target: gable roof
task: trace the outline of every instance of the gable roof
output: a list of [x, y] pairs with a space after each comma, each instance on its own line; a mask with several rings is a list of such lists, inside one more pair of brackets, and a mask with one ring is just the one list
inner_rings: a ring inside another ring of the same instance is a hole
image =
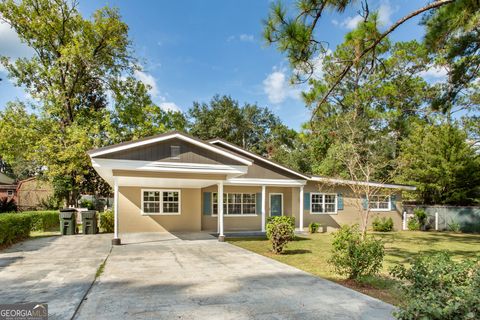
[[216, 146], [184, 133], [176, 131], [175, 131], [127, 142], [117, 144], [96, 149], [91, 150], [87, 152], [91, 158], [113, 153], [147, 145], [176, 138], [193, 144], [218, 154], [235, 160], [243, 164], [248, 165], [252, 164], [251, 160], [241, 155], [237, 154]]
[[279, 164], [271, 160], [269, 160], [263, 157], [251, 152], [236, 145], [219, 138], [215, 138], [215, 139], [208, 140], [210, 144], [218, 144], [226, 146], [234, 150], [242, 155], [256, 159], [281, 169], [299, 177], [306, 180], [310, 180], [310, 176], [299, 172]]

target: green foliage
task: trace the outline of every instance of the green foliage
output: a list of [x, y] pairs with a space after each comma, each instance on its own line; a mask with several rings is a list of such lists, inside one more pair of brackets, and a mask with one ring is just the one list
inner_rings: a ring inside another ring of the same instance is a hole
[[448, 223], [447, 224], [448, 230], [453, 232], [457, 233], [461, 232], [461, 226], [459, 222], [453, 219]]
[[391, 270], [391, 274], [401, 281], [404, 301], [395, 312], [396, 319], [430, 319], [434, 320], [447, 319], [480, 319], [480, 261], [466, 260], [459, 262], [453, 261], [447, 251], [433, 255], [421, 254], [416, 255], [409, 268], [402, 265], [397, 265]]
[[419, 208], [415, 208], [413, 211], [414, 215], [416, 218], [421, 227], [425, 226], [427, 218], [427, 215], [424, 209]]
[[269, 217], [267, 222], [266, 229], [266, 234], [272, 245], [272, 251], [276, 254], [282, 253], [287, 243], [295, 238], [295, 221], [294, 217], [280, 216], [273, 217]]
[[229, 96], [223, 96], [215, 95], [208, 104], [195, 102], [189, 112], [189, 129], [191, 134], [202, 139], [207, 139], [220, 138], [240, 146], [259, 155], [268, 156], [280, 148], [293, 149], [293, 143], [296, 136], [296, 132], [287, 128], [276, 115], [267, 108], [262, 108], [254, 104], [247, 104], [240, 106], [238, 102]]
[[309, 233], [311, 233], [312, 234], [317, 232], [320, 226], [321, 225], [315, 222], [311, 222], [308, 227], [309, 231]]
[[[111, 192], [109, 187], [92, 168], [86, 151], [101, 146], [163, 132], [172, 128], [183, 129], [186, 121], [181, 113], [166, 112], [151, 102], [147, 86], [134, 77], [140, 69], [131, 51], [131, 43], [128, 37], [128, 27], [121, 19], [118, 10], [104, 7], [94, 12], [90, 18], [84, 18], [78, 9], [76, 1], [25, 0], [21, 1], [6, 0], [0, 2], [0, 14], [5, 22], [9, 24], [23, 42], [33, 49], [31, 57], [15, 59], [3, 56], [0, 61], [8, 72], [8, 76], [16, 85], [24, 88], [33, 98], [30, 106], [37, 110], [33, 113], [27, 112], [27, 107], [20, 102], [10, 103], [4, 111], [0, 112], [0, 154], [10, 164], [16, 176], [31, 176], [40, 172], [53, 184], [56, 196], [66, 200], [74, 205], [83, 191], [105, 196]], [[108, 99], [110, 93], [113, 99]]]
[[351, 225], [353, 226], [344, 225], [339, 230], [334, 233], [334, 237], [332, 245], [332, 254], [329, 261], [339, 275], [345, 276], [351, 279], [357, 279], [360, 277], [374, 275], [378, 273], [382, 266], [384, 254], [385, 254], [383, 242], [370, 235], [365, 235], [363, 238], [358, 225]]
[[446, 84], [442, 85], [440, 93], [433, 102], [433, 107], [442, 111], [447, 112], [457, 101], [462, 99], [465, 92], [478, 79], [480, 72], [478, 65], [480, 65], [480, 56], [477, 51], [480, 45], [480, 30], [478, 27], [480, 23], [480, 2], [475, 0], [460, 0], [443, 6], [431, 14], [424, 17], [423, 22], [426, 30], [425, 41], [426, 46], [435, 59], [436, 64], [449, 70]]
[[94, 210], [95, 208], [94, 202], [90, 200], [84, 199], [83, 198], [80, 202], [80, 207], [85, 208], [87, 208], [89, 210]]
[[8, 246], [15, 243], [23, 240], [29, 237], [30, 232], [32, 224], [32, 216], [28, 214], [7, 213], [5, 214], [0, 214], [0, 246]]
[[376, 217], [373, 221], [372, 223], [373, 231], [382, 232], [389, 232], [393, 231], [394, 223], [392, 218], [390, 217], [387, 219], [386, 217], [382, 217], [381, 219], [378, 217]]
[[40, 199], [40, 205], [43, 209], [48, 210], [57, 210], [59, 209], [61, 204], [61, 200], [59, 199], [54, 195]]
[[467, 141], [467, 135], [455, 124], [445, 124], [436, 125], [415, 124], [409, 137], [401, 142], [401, 152], [398, 159], [400, 173], [399, 182], [415, 185], [417, 189], [416, 194], [424, 204], [472, 205], [480, 201], [480, 159], [473, 148]]
[[114, 214], [113, 210], [107, 210], [102, 213], [100, 213], [100, 228], [101, 228], [103, 232], [111, 233], [114, 232]]
[[412, 216], [414, 217], [410, 217], [407, 222], [407, 226], [408, 230], [412, 231], [416, 231], [420, 230], [421, 226], [420, 222], [419, 221], [417, 216]]
[[15, 201], [13, 198], [3, 197], [4, 198], [0, 198], [0, 213], [10, 212], [14, 212], [17, 211], [17, 206]]
[[19, 214], [25, 215], [29, 215], [31, 218], [31, 231], [45, 231], [58, 230], [60, 226], [59, 213], [58, 211], [26, 211]]

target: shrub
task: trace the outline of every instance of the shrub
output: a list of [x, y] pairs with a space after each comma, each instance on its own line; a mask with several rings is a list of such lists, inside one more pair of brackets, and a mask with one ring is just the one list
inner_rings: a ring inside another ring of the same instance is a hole
[[100, 214], [100, 227], [103, 231], [104, 232], [110, 233], [114, 232], [114, 214], [113, 210], [109, 209]]
[[4, 198], [0, 198], [0, 213], [12, 212], [16, 212], [17, 210], [17, 206], [15, 200], [12, 198], [2, 197]]
[[422, 228], [422, 231], [426, 224], [427, 216], [427, 215], [424, 209], [419, 208], [415, 208], [413, 211], [415, 217], [416, 217], [420, 227], [419, 228], [419, 229]]
[[95, 206], [93, 201], [85, 199], [84, 199], [80, 201], [80, 207], [83, 208], [87, 208], [89, 210], [95, 210]]
[[417, 217], [416, 216], [412, 216], [414, 217], [409, 218], [407, 222], [407, 226], [408, 230], [413, 231], [420, 230], [420, 222], [419, 222]]
[[393, 231], [393, 229], [394, 223], [392, 218], [390, 216], [387, 220], [386, 216], [381, 218], [377, 217], [373, 220], [372, 225], [374, 231], [383, 232], [389, 232]]
[[400, 280], [404, 298], [403, 302], [395, 313], [396, 319], [480, 319], [480, 261], [468, 260], [457, 262], [452, 261], [451, 256], [446, 252], [442, 252], [432, 255], [426, 255], [420, 254], [413, 260], [410, 269], [400, 264], [391, 269], [391, 275]]
[[382, 266], [384, 254], [384, 245], [382, 241], [377, 239], [370, 235], [366, 235], [363, 239], [358, 225], [349, 226], [344, 224], [334, 235], [332, 246], [332, 255], [329, 262], [334, 268], [337, 273], [350, 279], [356, 279], [363, 276], [376, 275]]
[[60, 208], [61, 200], [56, 197], [53, 195], [44, 198], [40, 200], [40, 207], [46, 210], [57, 210]]
[[318, 223], [312, 222], [311, 222], [308, 227], [309, 228], [309, 232], [312, 234], [317, 232], [320, 226]]
[[30, 215], [32, 220], [31, 231], [46, 231], [55, 229], [59, 230], [60, 226], [59, 213], [58, 211], [31, 211], [29, 212], [23, 212], [20, 214], [26, 214]]
[[461, 227], [460, 223], [453, 219], [447, 225], [448, 229], [453, 232], [457, 233], [461, 232]]
[[268, 218], [266, 229], [267, 238], [271, 241], [272, 245], [272, 251], [276, 254], [281, 253], [288, 242], [293, 240], [295, 236], [294, 232], [295, 228], [295, 222], [294, 217], [279, 216], [277, 217], [272, 217]]
[[25, 239], [29, 237], [30, 232], [32, 223], [32, 216], [28, 214], [7, 213], [0, 215], [0, 246], [7, 246]]

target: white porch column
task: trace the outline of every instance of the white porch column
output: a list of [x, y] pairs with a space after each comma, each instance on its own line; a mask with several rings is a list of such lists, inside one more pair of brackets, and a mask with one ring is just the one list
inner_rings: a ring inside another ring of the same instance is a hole
[[304, 220], [303, 222], [304, 214], [304, 187], [302, 186], [300, 187], [299, 202], [299, 231], [303, 231], [304, 225]]
[[267, 231], [265, 230], [266, 220], [266, 187], [264, 184], [262, 187], [262, 195], [261, 214], [261, 223], [262, 223], [261, 227], [261, 231], [263, 232]]
[[225, 238], [224, 233], [224, 220], [223, 191], [223, 181], [222, 181], [218, 183], [218, 197], [217, 195], [218, 203], [218, 213], [217, 217], [219, 221], [219, 233], [218, 240], [222, 242], [223, 242]]
[[120, 245], [121, 241], [118, 235], [118, 212], [119, 208], [118, 204], [119, 200], [119, 193], [118, 178], [114, 176], [114, 237], [112, 240], [112, 245]]

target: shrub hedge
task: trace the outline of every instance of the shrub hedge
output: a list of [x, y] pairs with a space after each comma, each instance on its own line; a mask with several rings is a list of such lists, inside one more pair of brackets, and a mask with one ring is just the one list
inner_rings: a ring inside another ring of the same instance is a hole
[[13, 213], [6, 213], [0, 214], [0, 246], [7, 246], [23, 240], [29, 237], [31, 231], [45, 231], [55, 229], [59, 230], [59, 215], [58, 211], [27, 211], [29, 212]]
[[22, 212], [23, 215], [27, 214], [32, 217], [32, 224], [31, 231], [47, 231], [55, 229], [58, 230], [60, 226], [59, 213], [58, 211], [32, 211], [30, 212]]
[[32, 224], [32, 216], [28, 214], [6, 213], [0, 215], [0, 246], [7, 246], [28, 238], [29, 236]]

